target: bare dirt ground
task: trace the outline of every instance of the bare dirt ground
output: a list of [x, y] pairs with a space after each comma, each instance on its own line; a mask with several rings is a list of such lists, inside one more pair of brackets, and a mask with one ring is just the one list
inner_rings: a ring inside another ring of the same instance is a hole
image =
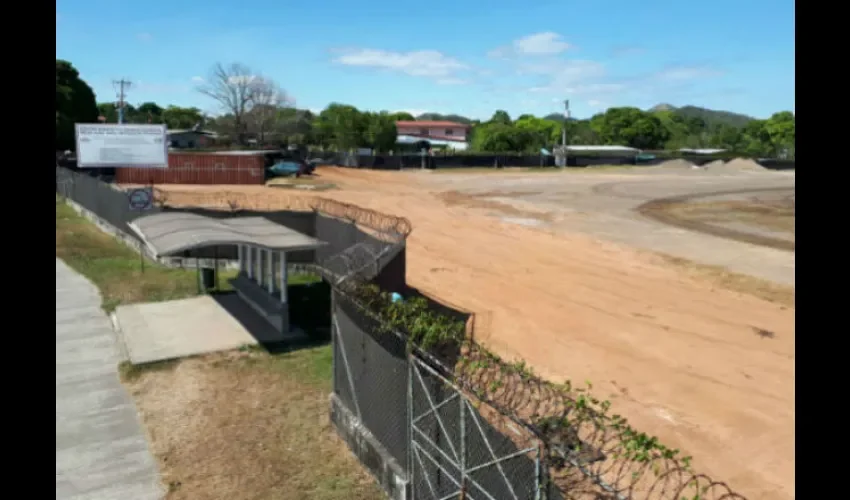
[[[318, 175], [341, 188], [320, 195], [409, 218], [415, 228], [408, 241], [408, 282], [448, 304], [476, 313], [475, 338], [505, 358], [523, 358], [537, 373], [554, 380], [592, 381], [599, 394], [611, 398], [616, 412], [627, 416], [634, 426], [695, 457], [694, 467], [728, 483], [750, 499], [794, 499], [795, 351], [794, 307], [725, 289], [713, 281], [702, 280], [643, 250], [652, 250], [716, 265], [734, 267], [793, 285], [794, 254], [670, 227], [635, 214], [634, 207], [655, 198], [701, 192], [794, 187], [794, 176], [762, 172], [715, 173], [643, 168], [640, 172], [485, 174], [434, 174], [427, 172], [384, 172], [323, 167]], [[225, 191], [249, 193], [251, 204], [258, 208], [279, 206], [275, 198], [294, 194], [259, 186], [162, 186], [172, 204], [193, 204]]]

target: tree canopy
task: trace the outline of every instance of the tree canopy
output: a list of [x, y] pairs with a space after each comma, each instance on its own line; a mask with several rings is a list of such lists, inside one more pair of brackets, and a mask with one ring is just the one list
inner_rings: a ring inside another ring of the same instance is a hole
[[98, 116], [98, 110], [94, 93], [90, 86], [80, 78], [79, 73], [70, 62], [56, 59], [56, 150], [75, 149], [74, 123], [96, 123]]
[[[308, 110], [296, 108], [279, 84], [237, 63], [225, 66], [218, 63], [198, 90], [219, 105], [221, 113], [212, 118], [197, 108], [149, 102], [125, 106], [126, 123], [164, 123], [171, 129], [188, 129], [201, 125], [239, 144], [249, 137], [262, 145], [278, 145], [297, 144], [335, 150], [370, 148], [381, 154], [396, 150], [396, 121], [429, 120], [451, 121], [471, 126], [467, 140], [470, 152], [491, 153], [538, 153], [541, 148], [554, 148], [565, 138], [568, 144], [628, 146], [644, 150], [672, 150], [684, 148], [717, 148], [752, 156], [793, 158], [795, 153], [795, 114], [789, 111], [777, 112], [767, 119], [761, 120], [730, 112], [710, 110], [693, 106], [678, 108], [668, 105], [659, 105], [645, 111], [631, 106], [610, 108], [587, 119], [565, 119], [559, 112], [540, 117], [525, 113], [514, 118], [505, 110], [496, 110], [488, 120], [481, 121], [455, 114], [423, 113], [416, 117], [405, 111], [363, 111], [345, 103], [332, 103], [316, 114]], [[115, 102], [95, 103], [94, 93], [68, 61], [57, 60], [57, 84], [56, 107], [57, 148], [73, 149], [73, 123], [78, 122], [95, 122], [99, 114], [108, 122], [117, 122], [117, 111]]]

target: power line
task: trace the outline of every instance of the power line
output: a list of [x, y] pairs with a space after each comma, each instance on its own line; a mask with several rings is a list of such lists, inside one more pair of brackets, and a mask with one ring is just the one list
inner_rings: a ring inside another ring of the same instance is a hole
[[121, 80], [113, 81], [113, 85], [117, 87], [117, 93], [118, 101], [117, 105], [118, 111], [118, 123], [123, 125], [124, 121], [124, 111], [126, 104], [126, 92], [133, 83], [123, 78]]

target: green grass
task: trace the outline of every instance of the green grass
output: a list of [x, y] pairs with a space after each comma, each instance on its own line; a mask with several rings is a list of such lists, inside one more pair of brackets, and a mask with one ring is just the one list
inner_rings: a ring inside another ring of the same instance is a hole
[[[104, 309], [109, 312], [121, 304], [164, 301], [190, 297], [199, 295], [197, 271], [185, 269], [171, 269], [149, 260], [145, 260], [143, 272], [140, 255], [112, 236], [102, 232], [93, 224], [78, 214], [69, 206], [63, 203], [56, 203], [56, 255], [74, 269], [92, 281], [101, 291]], [[227, 283], [226, 276], [222, 273], [221, 283]]]

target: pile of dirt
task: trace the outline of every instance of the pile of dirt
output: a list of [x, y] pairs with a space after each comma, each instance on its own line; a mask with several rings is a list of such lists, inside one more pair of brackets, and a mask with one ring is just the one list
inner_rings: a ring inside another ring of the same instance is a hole
[[714, 161], [709, 163], [702, 166], [702, 168], [710, 169], [714, 169], [716, 168], [725, 166], [725, 162], [722, 160], [716, 160]]
[[744, 171], [763, 171], [766, 169], [760, 165], [756, 162], [750, 159], [738, 158], [732, 160], [725, 165], [725, 168], [729, 170]]
[[690, 169], [694, 167], [692, 163], [686, 160], [682, 159], [673, 159], [662, 163], [658, 166], [663, 168], [678, 169]]

